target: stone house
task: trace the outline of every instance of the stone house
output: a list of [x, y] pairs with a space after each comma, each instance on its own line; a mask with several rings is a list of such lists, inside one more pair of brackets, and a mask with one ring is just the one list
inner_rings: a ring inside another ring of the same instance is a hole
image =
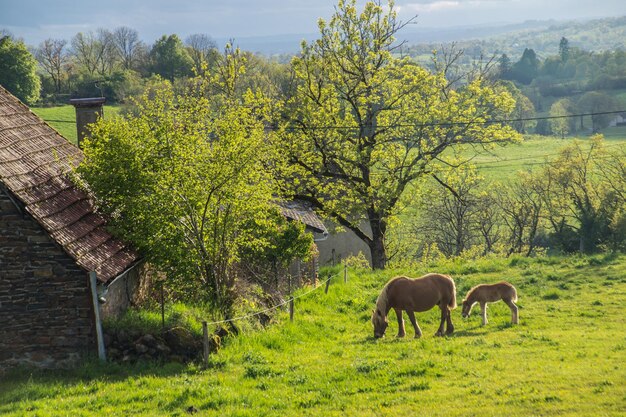
[[[289, 202], [281, 202], [279, 206], [283, 215], [287, 218], [304, 223], [308, 232], [312, 233], [318, 253], [315, 259], [315, 267], [316, 271], [320, 267], [334, 265], [339, 263], [344, 259], [351, 256], [357, 256], [360, 252], [371, 265], [371, 256], [369, 248], [355, 233], [346, 229], [337, 232], [337, 225], [331, 221], [323, 222], [306, 202], [300, 201], [291, 201]], [[367, 234], [370, 230], [369, 225], [363, 224], [364, 229]]]
[[[74, 364], [81, 358], [103, 350], [99, 329], [99, 316], [113, 315], [127, 307], [138, 282], [139, 255], [126, 244], [113, 236], [105, 229], [105, 219], [97, 213], [88, 195], [74, 184], [68, 176], [71, 167], [77, 165], [83, 157], [82, 151], [67, 141], [0, 85], [0, 370], [20, 364], [44, 367], [59, 367]], [[92, 287], [90, 280], [98, 283]]]
[[311, 207], [307, 203], [300, 201], [283, 201], [276, 202], [283, 216], [289, 220], [299, 222], [305, 225], [305, 231], [312, 234], [315, 245], [314, 254], [310, 262], [304, 262], [298, 259], [292, 262], [287, 269], [288, 274], [297, 279], [298, 284], [304, 281], [316, 282], [320, 266], [319, 257], [319, 243], [327, 238], [328, 232], [324, 224]]

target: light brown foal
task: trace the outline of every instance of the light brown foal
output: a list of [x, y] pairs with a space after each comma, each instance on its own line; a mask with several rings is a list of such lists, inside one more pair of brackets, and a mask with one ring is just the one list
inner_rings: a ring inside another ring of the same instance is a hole
[[477, 303], [481, 305], [482, 321], [482, 326], [486, 325], [488, 321], [486, 315], [487, 303], [503, 300], [510, 308], [512, 315], [512, 324], [519, 324], [518, 312], [518, 308], [515, 303], [517, 300], [517, 292], [515, 288], [512, 284], [503, 281], [495, 284], [481, 284], [470, 289], [462, 303], [462, 317], [465, 318], [469, 317], [473, 306]]

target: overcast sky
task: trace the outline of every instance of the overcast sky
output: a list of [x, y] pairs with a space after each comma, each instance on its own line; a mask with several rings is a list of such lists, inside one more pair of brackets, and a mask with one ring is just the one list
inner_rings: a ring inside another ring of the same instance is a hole
[[[28, 44], [35, 45], [48, 37], [69, 39], [81, 31], [85, 32], [102, 27], [112, 29], [119, 26], [128, 26], [137, 30], [144, 41], [151, 42], [164, 34], [176, 33], [183, 38], [194, 33], [204, 33], [216, 38], [239, 38], [288, 34], [308, 34], [317, 32], [316, 22], [319, 17], [328, 18], [333, 14], [336, 0], [101, 0], [0, 0], [0, 29], [9, 30], [13, 35], [23, 38]], [[419, 28], [518, 23], [528, 20], [564, 20], [619, 16], [626, 15], [626, 0], [397, 0], [396, 4], [400, 17], [405, 20], [417, 14]], [[358, 0], [361, 6], [366, 1]]]

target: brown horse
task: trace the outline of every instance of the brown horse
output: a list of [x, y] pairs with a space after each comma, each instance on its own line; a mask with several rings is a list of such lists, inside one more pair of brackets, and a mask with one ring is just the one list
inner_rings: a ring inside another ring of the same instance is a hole
[[465, 318], [469, 317], [473, 306], [477, 303], [481, 305], [482, 321], [483, 326], [487, 324], [486, 310], [488, 302], [494, 302], [502, 300], [508, 305], [512, 313], [512, 324], [519, 324], [518, 313], [518, 308], [514, 302], [517, 301], [517, 292], [515, 288], [512, 284], [503, 281], [495, 284], [481, 284], [470, 289], [462, 303], [462, 316]]
[[444, 275], [431, 273], [419, 278], [413, 279], [403, 276], [395, 277], [386, 284], [378, 297], [375, 310], [373, 310], [372, 321], [374, 328], [374, 335], [377, 339], [383, 336], [388, 325], [387, 314], [393, 308], [396, 313], [399, 327], [397, 337], [405, 337], [404, 321], [402, 317], [402, 310], [406, 311], [414, 328], [416, 338], [421, 337], [422, 332], [416, 321], [414, 312], [421, 312], [429, 310], [438, 305], [441, 310], [441, 320], [436, 336], [444, 336], [444, 323], [447, 323], [446, 334], [451, 334], [454, 330], [450, 315], [450, 310], [456, 308], [456, 290], [454, 282], [451, 277]]

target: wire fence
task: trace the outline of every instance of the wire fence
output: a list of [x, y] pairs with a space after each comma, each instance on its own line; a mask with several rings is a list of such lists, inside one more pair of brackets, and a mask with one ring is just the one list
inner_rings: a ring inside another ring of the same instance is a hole
[[[339, 276], [343, 273], [341, 272], [331, 275], [325, 280], [320, 282], [315, 286], [309, 290], [303, 293], [296, 296], [293, 296], [271, 307], [252, 313], [228, 319], [208, 322], [202, 321], [208, 325], [214, 325], [227, 323], [244, 320], [258, 316], [277, 309], [283, 306], [291, 303], [297, 299], [302, 298], [316, 291], [326, 284], [326, 292], [328, 287], [328, 283], [334, 278]], [[345, 271], [346, 266], [344, 269], [344, 275], [346, 274]]]
[[202, 321], [203, 335], [203, 362], [205, 366], [208, 366], [209, 353], [210, 349], [208, 326], [230, 323], [237, 321], [245, 320], [262, 315], [275, 310], [286, 305], [289, 305], [289, 311], [290, 321], [293, 321], [294, 313], [294, 301], [305, 297], [322, 288], [324, 288], [326, 294], [328, 291], [329, 285], [332, 279], [340, 276], [343, 274], [345, 284], [348, 279], [347, 264], [344, 264], [343, 271], [330, 275], [324, 280], [319, 282], [306, 292], [297, 295], [293, 295], [285, 300], [275, 305], [256, 312], [224, 320], [210, 321]]

